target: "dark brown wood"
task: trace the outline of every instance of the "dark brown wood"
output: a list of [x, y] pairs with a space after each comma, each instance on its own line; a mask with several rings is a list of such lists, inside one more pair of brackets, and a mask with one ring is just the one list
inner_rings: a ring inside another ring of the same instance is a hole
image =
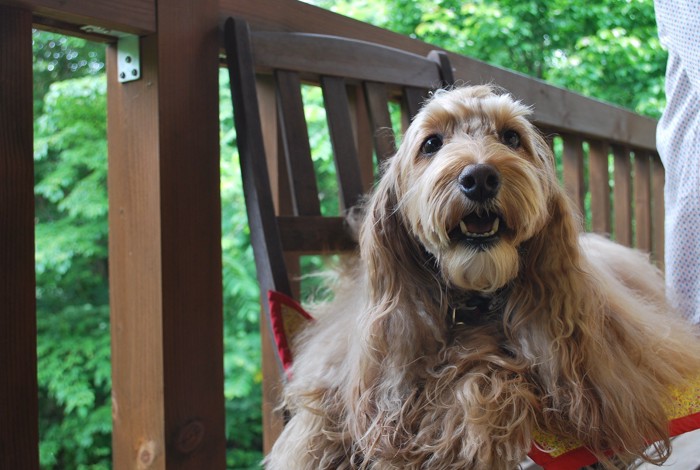
[[383, 162], [395, 153], [396, 149], [394, 133], [391, 120], [388, 104], [388, 91], [386, 85], [382, 83], [366, 82], [364, 90], [373, 136], [375, 150], [378, 162]]
[[368, 193], [374, 185], [375, 166], [372, 133], [364, 90], [362, 86], [356, 86], [351, 88], [350, 98], [353, 127], [353, 133], [356, 143], [364, 193]]
[[658, 155], [657, 153], [651, 157], [652, 173], [652, 250], [652, 259], [662, 270], [664, 266], [665, 244], [665, 214], [664, 197], [665, 173], [663, 165]]
[[572, 135], [564, 135], [563, 138], [564, 147], [563, 152], [563, 170], [564, 184], [569, 195], [574, 203], [580, 214], [584, 214], [584, 200], [585, 196], [584, 173], [583, 152], [582, 141], [580, 137]]
[[591, 195], [591, 230], [598, 233], [611, 234], [611, 218], [610, 203], [611, 191], [609, 181], [608, 157], [609, 153], [609, 147], [606, 142], [598, 141], [589, 141], [589, 187]]
[[154, 33], [156, 29], [156, 5], [154, 0], [92, 0], [88, 2], [81, 0], [0, 0], [0, 4], [15, 5], [31, 11], [35, 14], [35, 21], [40, 24], [45, 24], [51, 27], [55, 27], [59, 24], [64, 24], [66, 30], [87, 25], [97, 26], [111, 30], [140, 34]]
[[[231, 20], [226, 27], [226, 43], [231, 70], [231, 88], [233, 102], [239, 105], [233, 107], [236, 127], [241, 130], [237, 135], [239, 152], [243, 176], [244, 192], [249, 200], [246, 205], [251, 233], [257, 233], [251, 236], [254, 251], [259, 282], [263, 293], [270, 289], [275, 289], [291, 296], [291, 289], [287, 276], [287, 270], [283, 260], [283, 254], [275, 219], [275, 215], [270, 178], [265, 160], [266, 150], [264, 142], [270, 142], [270, 137], [264, 140], [261, 125], [261, 117], [257, 102], [257, 91], [247, 25], [243, 22]], [[276, 143], [276, 129], [273, 137]]]
[[314, 168], [311, 153], [301, 91], [301, 82], [297, 73], [280, 70], [275, 72], [278, 95], [279, 122], [286, 162], [291, 184], [294, 212], [299, 215], [320, 215], [320, 206]]
[[35, 275], [34, 262], [34, 212], [32, 60], [32, 16], [30, 11], [0, 5], [0, 306], [0, 369], [2, 376], [0, 383], [0, 469], [39, 469], [38, 391], [37, 380]]
[[450, 86], [455, 83], [454, 70], [452, 66], [447, 52], [439, 50], [433, 50], [428, 53], [428, 58], [436, 62], [439, 66], [442, 83], [440, 87]]
[[403, 91], [403, 103], [405, 110], [402, 116], [405, 116], [404, 131], [418, 112], [427, 98], [428, 96], [428, 90], [414, 87], [405, 87]]
[[646, 252], [651, 252], [652, 244], [651, 236], [652, 232], [651, 225], [651, 187], [650, 158], [648, 153], [644, 152], [635, 152], [634, 165], [634, 203], [635, 231], [635, 247]]
[[354, 250], [358, 244], [351, 235], [343, 217], [281, 217], [278, 219], [283, 245], [286, 251], [295, 252], [305, 254], [316, 254], [330, 252], [345, 252]]
[[295, 33], [258, 32], [253, 35], [253, 54], [258, 70], [283, 70], [299, 72], [303, 75], [326, 75], [343, 77], [349, 80], [360, 81], [369, 80], [397, 85], [430, 88], [440, 86], [440, 75], [438, 64], [423, 56], [385, 46], [380, 44], [348, 39], [332, 35], [323, 36]]
[[614, 210], [614, 229], [615, 239], [617, 242], [627, 246], [632, 246], [632, 225], [631, 172], [630, 153], [627, 148], [618, 146], [613, 146], [614, 164]]
[[327, 119], [331, 142], [337, 171], [341, 203], [341, 209], [347, 209], [357, 204], [364, 191], [363, 189], [359, 163], [354, 137], [352, 131], [352, 121], [348, 96], [344, 79], [337, 77], [322, 77], [322, 86]]
[[217, 2], [213, 0], [173, 0], [158, 6], [158, 34], [142, 39], [142, 80], [124, 84], [117, 83], [114, 67], [117, 56], [113, 46], [109, 48], [109, 95], [110, 287], [112, 299], [112, 346], [114, 413], [114, 468], [203, 469], [225, 468], [225, 434], [223, 388], [223, 345], [218, 125], [218, 72]]

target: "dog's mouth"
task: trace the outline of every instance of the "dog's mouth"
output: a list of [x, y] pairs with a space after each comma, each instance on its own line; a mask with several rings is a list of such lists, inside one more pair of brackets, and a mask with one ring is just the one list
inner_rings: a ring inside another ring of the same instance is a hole
[[484, 250], [499, 240], [504, 224], [499, 214], [491, 212], [472, 212], [461, 219], [457, 225], [449, 233], [450, 240], [472, 246]]

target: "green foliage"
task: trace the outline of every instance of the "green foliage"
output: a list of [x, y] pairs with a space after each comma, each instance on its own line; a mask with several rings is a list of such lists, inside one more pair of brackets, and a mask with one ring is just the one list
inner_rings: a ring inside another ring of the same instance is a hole
[[309, 0], [309, 2], [375, 25], [414, 37], [450, 50], [535, 77], [563, 87], [653, 116], [658, 117], [663, 106], [663, 82], [666, 58], [658, 39], [652, 0], [642, 0], [575, 2], [563, 0], [473, 0], [465, 2], [460, 0], [387, 0], [380, 2], [372, 0]]
[[258, 468], [262, 457], [262, 380], [259, 324], [260, 306], [260, 291], [258, 287], [241, 182], [240, 167], [236, 143], [227, 71], [221, 70], [220, 82], [221, 172], [223, 277], [224, 291], [224, 312], [225, 354], [224, 358], [227, 438], [227, 467], [240, 469]]
[[[37, 310], [39, 403], [40, 407], [40, 455], [43, 468], [107, 469], [111, 467], [110, 346], [107, 276], [106, 111], [106, 83], [103, 75], [89, 74], [101, 70], [99, 50], [83, 41], [45, 33], [35, 33], [35, 155]], [[93, 69], [81, 64], [80, 55], [92, 56]]]

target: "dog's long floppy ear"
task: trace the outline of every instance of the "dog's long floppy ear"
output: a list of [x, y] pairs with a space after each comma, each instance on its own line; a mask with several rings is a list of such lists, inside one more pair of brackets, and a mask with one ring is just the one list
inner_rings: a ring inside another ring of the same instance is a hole
[[439, 291], [434, 272], [434, 259], [427, 253], [408, 227], [400, 208], [402, 196], [398, 175], [398, 166], [390, 162], [367, 204], [360, 236], [360, 252], [367, 269], [367, 287], [369, 291], [369, 305], [362, 319], [368, 355], [374, 358], [370, 361], [375, 364], [384, 361], [410, 362], [434, 346], [435, 337], [427, 332], [440, 327], [426, 316], [420, 314], [419, 306], [428, 306]]
[[424, 271], [427, 260], [427, 256], [419, 243], [411, 233], [404, 220], [399, 207], [400, 189], [397, 184], [396, 165], [389, 164], [368, 202], [365, 217], [360, 236], [361, 255], [367, 264], [372, 303], [377, 304], [394, 303], [414, 284], [427, 275]]

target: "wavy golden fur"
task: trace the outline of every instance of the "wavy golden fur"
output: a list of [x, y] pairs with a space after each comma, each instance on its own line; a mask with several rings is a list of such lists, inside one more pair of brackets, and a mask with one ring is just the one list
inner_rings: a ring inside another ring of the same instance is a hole
[[[695, 330], [672, 313], [665, 302], [662, 277], [644, 255], [594, 235], [583, 234], [573, 208], [557, 180], [552, 151], [528, 119], [529, 109], [495, 87], [479, 86], [436, 92], [414, 119], [396, 155], [383, 167], [383, 176], [367, 202], [359, 236], [360, 255], [339, 280], [333, 301], [315, 311], [318, 320], [299, 337], [292, 377], [284, 389], [284, 403], [292, 417], [265, 463], [268, 469], [514, 469], [531, 448], [533, 428], [583, 442], [609, 467], [641, 457], [652, 462], [663, 462], [670, 452], [665, 405], [669, 388], [700, 372], [700, 345]], [[479, 312], [461, 323], [452, 322], [450, 313], [459, 298], [503, 300], [496, 311]], [[619, 459], [614, 464], [606, 455], [612, 449]], [[469, 176], [477, 166], [487, 172]], [[646, 450], [649, 442], [656, 442], [652, 453]]]

